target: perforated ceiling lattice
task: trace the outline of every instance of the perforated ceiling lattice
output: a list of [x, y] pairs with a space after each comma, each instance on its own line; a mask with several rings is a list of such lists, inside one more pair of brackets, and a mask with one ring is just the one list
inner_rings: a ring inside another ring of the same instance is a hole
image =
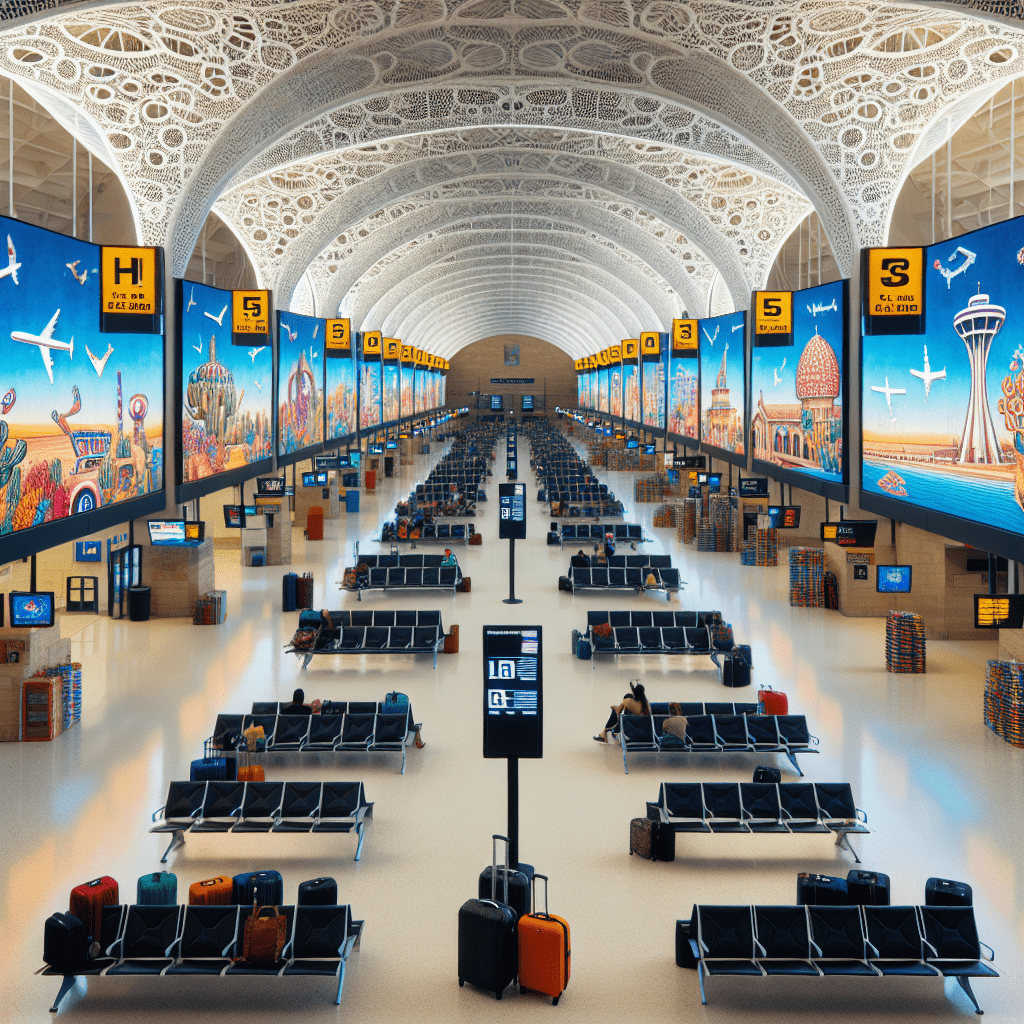
[[[0, 71], [64, 96], [96, 124], [103, 154], [117, 169], [134, 200], [144, 240], [168, 245], [175, 273], [182, 274], [206, 216], [215, 204], [239, 226], [268, 232], [253, 249], [261, 274], [291, 292], [309, 264], [318, 302], [342, 297], [328, 279], [355, 284], [381, 261], [385, 234], [374, 229], [376, 247], [333, 244], [375, 215], [401, 224], [410, 203], [430, 190], [471, 190], [483, 180], [568, 201], [567, 186], [595, 196], [612, 219], [614, 204], [657, 222], [674, 244], [690, 249], [696, 276], [688, 289], [656, 269], [687, 306], [745, 302], [744, 290], [761, 281], [780, 238], [811, 203], [819, 215], [841, 273], [849, 274], [858, 245], [883, 243], [893, 202], [910, 168], [942, 134], [942, 119], [965, 118], [987, 88], [1024, 72], [1020, 2], [957, 0], [935, 5], [821, 0], [427, 0], [412, 4], [392, 0], [277, 2], [266, 0], [65, 5], [48, 0], [9, 0], [0, 13]], [[280, 198], [267, 183], [315, 169], [317, 185], [333, 159], [340, 185], [309, 208], [265, 205]], [[530, 162], [530, 173], [488, 164], [502, 154]], [[615, 242], [607, 272], [628, 252], [643, 263], [648, 256]], [[752, 180], [747, 198], [713, 176]], [[252, 200], [253, 226], [237, 216], [242, 195]], [[592, 222], [589, 238], [611, 252], [602, 225]], [[651, 252], [670, 253], [656, 232], [640, 227], [652, 239]], [[427, 133], [440, 133], [454, 151], [442, 154]], [[394, 234], [393, 252], [413, 243], [402, 230]], [[307, 232], [326, 252], [295, 244]], [[723, 283], [709, 300], [709, 279], [717, 270]], [[383, 310], [383, 292], [361, 308]]]

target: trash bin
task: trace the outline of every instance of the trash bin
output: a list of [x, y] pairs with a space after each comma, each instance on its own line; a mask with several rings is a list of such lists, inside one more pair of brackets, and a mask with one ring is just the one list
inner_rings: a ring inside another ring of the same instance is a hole
[[146, 621], [150, 618], [151, 600], [151, 588], [146, 586], [128, 588], [128, 616], [130, 621]]
[[377, 472], [373, 470], [367, 470], [365, 474], [365, 485], [368, 492], [371, 492], [375, 490]]
[[342, 474], [342, 485], [347, 488], [357, 488], [359, 485], [357, 472], [347, 473]]
[[346, 513], [359, 513], [359, 502], [360, 492], [357, 490], [347, 490], [345, 495]]

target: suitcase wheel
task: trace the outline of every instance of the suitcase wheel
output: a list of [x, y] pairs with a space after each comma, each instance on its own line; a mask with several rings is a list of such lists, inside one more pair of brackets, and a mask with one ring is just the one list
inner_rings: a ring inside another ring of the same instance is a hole
[[495, 994], [496, 1001], [500, 1001], [502, 998], [502, 992], [498, 990]]
[[459, 978], [459, 987], [463, 987], [465, 983], [463, 978]]
[[560, 998], [560, 994], [556, 996], [552, 997], [552, 1005], [556, 1007]]

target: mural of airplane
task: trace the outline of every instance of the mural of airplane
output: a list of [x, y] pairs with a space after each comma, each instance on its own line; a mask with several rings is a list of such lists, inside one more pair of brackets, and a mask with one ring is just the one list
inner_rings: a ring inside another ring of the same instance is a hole
[[257, 380], [252, 381], [260, 393], [262, 391], [262, 387], [261, 383]]
[[777, 386], [782, 382], [779, 375], [781, 371], [785, 369], [786, 363], [786, 357], [784, 357], [783, 363], [777, 370], [773, 368], [774, 380], [774, 385]]
[[936, 380], [945, 379], [946, 375], [946, 369], [939, 371], [931, 371], [927, 351], [927, 346], [924, 346], [924, 367], [921, 371], [913, 369], [909, 370], [910, 374], [922, 380], [925, 386], [925, 399], [926, 403], [932, 383]]
[[293, 332], [290, 327], [290, 326], [282, 322], [279, 326], [287, 332], [289, 343], [293, 343], [297, 338], [297, 331]]
[[314, 325], [314, 327], [312, 336], [312, 340], [316, 340], [318, 333], [319, 327], [319, 323]]
[[69, 358], [73, 358], [73, 335], [70, 341], [66, 343], [54, 339], [53, 335], [60, 313], [60, 309], [58, 309], [41, 333], [37, 335], [27, 332], [15, 331], [11, 332], [11, 339], [18, 342], [36, 345], [39, 350], [51, 384], [53, 383], [53, 364], [50, 350], [55, 349], [69, 352]]
[[220, 326], [223, 326], [223, 319], [229, 306], [225, 305], [217, 317], [208, 311], [204, 311], [204, 315], [214, 321]]
[[81, 260], [77, 260], [72, 263], [67, 263], [66, 267], [71, 271], [73, 276], [80, 285], [85, 285], [88, 274], [88, 269], [84, 270], [79, 274], [76, 269]]
[[312, 347], [310, 349], [310, 363], [314, 362], [319, 355], [319, 351], [314, 351]]
[[194, 289], [195, 288], [191, 289], [189, 301], [186, 308], [186, 313], [190, 311], [192, 307], [198, 305], [194, 299]]
[[263, 351], [266, 346], [262, 346], [248, 350], [248, 354], [249, 354], [254, 365], [256, 356]]
[[893, 395], [906, 395], [906, 389], [894, 389], [889, 387], [888, 378], [886, 375], [884, 387], [876, 386], [872, 386], [871, 390], [885, 395], [887, 402], [890, 418], [892, 417], [892, 408], [891, 399]]
[[102, 358], [97, 358], [86, 345], [86, 352], [93, 366], [97, 373], [98, 377], [102, 377], [103, 371], [110, 356], [114, 350], [112, 345], [108, 343], [108, 347], [106, 352]]
[[17, 270], [22, 266], [17, 261], [15, 248], [10, 236], [8, 234], [7, 239], [8, 267], [0, 269], [0, 278], [10, 276], [16, 286], [18, 283]]
[[713, 346], [716, 339], [717, 339], [720, 329], [720, 325], [715, 327], [715, 331], [713, 335], [708, 332], [707, 328], [701, 327], [704, 333], [707, 338], [710, 345]]

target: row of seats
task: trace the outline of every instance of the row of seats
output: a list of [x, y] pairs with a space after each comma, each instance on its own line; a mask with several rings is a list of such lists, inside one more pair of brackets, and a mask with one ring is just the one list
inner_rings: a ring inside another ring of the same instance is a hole
[[366, 565], [370, 568], [380, 567], [389, 568], [393, 567], [414, 568], [441, 568], [444, 556], [440, 554], [361, 554], [357, 558], [358, 562]]
[[866, 813], [856, 807], [850, 783], [662, 783], [657, 802], [647, 802], [647, 817], [671, 825], [676, 833], [783, 834], [836, 834], [836, 844], [848, 848], [859, 864], [860, 860], [850, 845], [848, 835], [868, 833]]
[[[568, 571], [572, 590], [589, 589], [633, 589], [639, 591], [646, 589], [659, 589], [669, 592], [678, 592], [682, 586], [678, 569], [649, 566], [642, 568], [606, 568], [602, 567], [584, 568], [571, 565]], [[648, 578], [653, 575], [655, 580], [652, 584]]]
[[369, 585], [358, 589], [379, 589], [384, 590], [397, 588], [450, 589], [454, 592], [462, 578], [460, 566], [448, 566], [439, 568], [370, 568], [369, 573]]
[[434, 669], [436, 665], [438, 650], [444, 645], [444, 634], [441, 627], [370, 627], [354, 626], [337, 629], [325, 628], [321, 630], [312, 649], [289, 648], [288, 652], [303, 655], [303, 669], [305, 669], [314, 655], [332, 655], [366, 653], [400, 653], [404, 654], [429, 653], [434, 654]]
[[345, 609], [327, 611], [332, 625], [335, 629], [352, 626], [375, 627], [389, 627], [393, 626], [425, 628], [429, 627], [442, 628], [441, 611], [433, 609], [414, 609], [398, 610], [378, 609], [374, 610]]
[[203, 906], [160, 906], [111, 904], [102, 908], [100, 943], [101, 954], [75, 975], [65, 975], [49, 966], [37, 973], [64, 979], [50, 1012], [57, 1012], [79, 976], [244, 977], [295, 976], [338, 977], [335, 1003], [340, 1005], [346, 961], [358, 947], [365, 922], [354, 920], [349, 905], [319, 906], [280, 906], [279, 911], [286, 919], [286, 941], [280, 961], [271, 967], [256, 967], [234, 962], [242, 954], [245, 924], [253, 912], [251, 906], [225, 905]]
[[703, 1005], [707, 1005], [704, 976], [904, 977], [954, 977], [978, 1012], [982, 1013], [968, 979], [999, 977], [999, 971], [992, 966], [993, 951], [984, 957], [972, 907], [926, 906], [833, 907], [817, 906], [720, 906], [694, 905], [690, 921], [677, 921], [677, 963], [697, 968]]
[[655, 715], [648, 716], [623, 714], [611, 734], [621, 743], [625, 771], [627, 753], [642, 752], [667, 753], [674, 752], [697, 753], [780, 753], [785, 755], [799, 775], [803, 775], [797, 760], [797, 754], [817, 753], [818, 738], [810, 735], [804, 715], [776, 716], [751, 714], [688, 716], [685, 741], [671, 733], [664, 733], [664, 723], [667, 716]]
[[448, 542], [449, 541], [459, 541], [466, 542], [475, 533], [475, 527], [473, 523], [466, 524], [452, 523], [425, 523], [420, 526], [420, 538], [404, 537], [398, 536], [396, 528], [394, 537], [389, 539], [393, 542], [409, 542], [414, 543], [419, 540]]
[[[709, 627], [679, 627], [665, 628], [655, 626], [651, 627], [613, 627], [610, 636], [599, 636], [590, 628], [589, 637], [594, 653], [619, 654], [642, 654], [647, 653], [664, 654], [710, 655], [716, 652]], [[631, 570], [639, 574], [642, 570]], [[621, 573], [630, 570], [617, 570]]]
[[680, 628], [705, 627], [720, 623], [722, 619], [721, 611], [709, 610], [645, 611], [587, 610], [587, 630], [591, 630], [596, 626], [606, 624], [616, 628], [631, 626], [637, 628], [654, 626], [668, 628], [676, 627]]
[[237, 833], [252, 834], [279, 833], [300, 834], [357, 832], [358, 840], [355, 861], [360, 859], [364, 835], [364, 818], [372, 814], [373, 804], [366, 801], [362, 782], [249, 782], [233, 781], [175, 781], [170, 783], [165, 804], [153, 813], [150, 833], [172, 833], [172, 841], [161, 859], [162, 864], [176, 847], [184, 845], [184, 834]]
[[[349, 702], [328, 700], [322, 703], [329, 709], [324, 714], [331, 715], [343, 715], [350, 712], [354, 714], [372, 714], [376, 713], [387, 714], [389, 706], [377, 701], [353, 701]], [[251, 708], [251, 715], [272, 715], [285, 714], [287, 708], [292, 706], [291, 702], [281, 701], [253, 701]], [[306, 713], [289, 717], [309, 717]], [[410, 705], [409, 716], [409, 722], [412, 722]]]
[[640, 543], [643, 539], [643, 529], [641, 525], [620, 523], [607, 526], [600, 524], [559, 524], [560, 536], [563, 544], [567, 541], [596, 541], [603, 542], [606, 533], [613, 532], [616, 542], [631, 541]]
[[[624, 508], [621, 502], [607, 499], [599, 503], [583, 504], [569, 504], [564, 513], [564, 517], [573, 518], [598, 519], [621, 518], [624, 513]], [[561, 515], [558, 510], [561, 499], [549, 498], [550, 506], [550, 516], [557, 518]]]
[[[758, 705], [754, 703], [728, 702], [699, 702], [685, 701], [674, 704], [678, 709], [677, 714], [688, 717], [692, 717], [704, 715], [727, 715], [758, 714]], [[652, 714], [656, 716], [668, 716], [673, 713], [668, 702], [650, 702]]]
[[672, 566], [670, 555], [641, 553], [625, 555], [612, 555], [604, 562], [590, 567], [602, 567], [610, 569], [621, 568], [641, 568], [652, 567], [664, 569]]

